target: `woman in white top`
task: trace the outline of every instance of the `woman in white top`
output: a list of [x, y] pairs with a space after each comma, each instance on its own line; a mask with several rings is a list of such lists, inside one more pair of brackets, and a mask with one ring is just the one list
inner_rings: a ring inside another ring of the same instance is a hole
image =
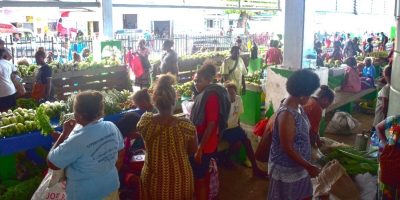
[[18, 71], [17, 70], [15, 66], [7, 60], [5, 59], [8, 53], [6, 49], [4, 48], [0, 48], [0, 112], [4, 112], [13, 107], [16, 105], [16, 99], [17, 91], [12, 81], [16, 78], [14, 72]]

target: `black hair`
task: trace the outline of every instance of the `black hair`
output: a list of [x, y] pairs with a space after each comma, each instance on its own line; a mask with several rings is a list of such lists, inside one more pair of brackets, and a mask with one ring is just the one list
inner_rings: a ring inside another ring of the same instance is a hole
[[344, 63], [349, 66], [351, 67], [355, 67], [357, 64], [357, 62], [355, 58], [353, 57], [348, 57], [345, 61]]
[[388, 77], [391, 78], [392, 70], [392, 66], [389, 65], [385, 67], [383, 71], [383, 74]]
[[240, 47], [238, 46], [232, 46], [230, 52], [232, 54], [236, 51], [240, 51]]
[[204, 78], [208, 80], [212, 81], [216, 75], [217, 72], [216, 67], [211, 61], [207, 60], [203, 63], [203, 64], [201, 68], [197, 71], [197, 76]]
[[326, 98], [330, 101], [328, 102], [333, 102], [333, 101], [335, 97], [335, 95], [332, 89], [331, 89], [326, 85], [322, 85], [321, 84], [320, 89], [317, 94], [317, 97], [320, 98]]
[[370, 43], [374, 40], [372, 38], [368, 38], [367, 41], [369, 43]]
[[161, 75], [161, 77], [159, 78], [154, 90], [153, 95], [153, 101], [156, 106], [159, 110], [166, 110], [170, 109], [175, 105], [176, 101], [176, 93], [174, 88], [173, 87], [176, 81], [174, 76], [170, 74], [165, 74], [167, 75]]
[[46, 58], [46, 53], [43, 51], [40, 50], [35, 53], [35, 58], [37, 58], [41, 57]]
[[175, 41], [171, 40], [167, 39], [169, 40], [165, 40], [163, 44], [165, 47], [169, 48], [173, 47], [174, 43], [174, 42]]
[[133, 98], [132, 98], [135, 104], [139, 104], [141, 102], [151, 102], [150, 98], [151, 98], [149, 94], [147, 89], [143, 89], [141, 90], [140, 90], [134, 93]]
[[140, 119], [140, 115], [134, 112], [128, 112], [130, 113], [126, 113], [119, 121], [115, 123], [121, 133], [124, 139], [125, 138], [129, 135], [129, 133], [136, 129], [138, 123]]
[[304, 69], [294, 72], [288, 79], [286, 85], [287, 92], [292, 96], [295, 97], [307, 96], [311, 96], [320, 85], [320, 80], [317, 74], [308, 69]]
[[81, 92], [75, 97], [74, 104], [74, 112], [81, 114], [85, 120], [90, 122], [103, 115], [104, 111], [104, 101], [103, 96], [100, 92], [96, 91], [92, 91], [90, 90], [88, 91]]

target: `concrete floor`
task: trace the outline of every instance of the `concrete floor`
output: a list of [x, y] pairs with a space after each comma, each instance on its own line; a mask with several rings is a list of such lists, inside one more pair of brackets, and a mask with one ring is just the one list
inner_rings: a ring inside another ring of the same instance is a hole
[[[268, 186], [268, 180], [264, 179], [257, 178], [252, 176], [252, 172], [251, 168], [236, 165], [233, 169], [229, 169], [223, 166], [219, 166], [220, 184], [219, 200], [261, 200], [266, 199]], [[369, 115], [357, 112], [353, 112], [352, 116], [361, 122], [361, 126], [354, 131], [356, 133], [361, 133], [364, 129], [368, 130], [371, 128], [373, 120], [373, 115]], [[350, 145], [354, 145], [355, 134], [347, 136], [343, 136], [326, 133], [325, 136], [334, 140], [345, 143]], [[251, 132], [252, 128], [251, 126], [244, 126], [244, 128], [248, 134], [249, 137], [252, 141], [254, 150], [257, 144], [257, 140]], [[333, 114], [327, 114], [327, 119], [331, 118]], [[266, 169], [266, 164], [261, 164], [262, 168]]]

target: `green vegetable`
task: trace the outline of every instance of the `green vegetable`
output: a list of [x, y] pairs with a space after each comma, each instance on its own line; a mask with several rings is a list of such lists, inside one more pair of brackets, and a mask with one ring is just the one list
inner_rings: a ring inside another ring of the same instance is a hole
[[50, 119], [46, 114], [45, 108], [42, 104], [41, 107], [40, 105], [36, 111], [35, 119], [40, 129], [42, 134], [46, 136], [52, 132], [54, 131], [52, 127], [51, 128]]
[[20, 98], [16, 100], [16, 107], [21, 108], [26, 108], [28, 109], [33, 108], [33, 109], [37, 107], [37, 104], [35, 100], [31, 98], [28, 99]]
[[35, 178], [30, 179], [19, 184], [13, 187], [8, 188], [6, 192], [2, 195], [0, 197], [1, 200], [7, 200], [26, 199], [31, 199], [31, 198], [38, 187], [40, 185], [42, 178], [38, 177], [33, 177]]
[[374, 175], [377, 174], [378, 168], [378, 162], [376, 158], [372, 158], [368, 156], [368, 153], [365, 153], [357, 150], [353, 148], [349, 148], [339, 147], [331, 152], [326, 158], [327, 159], [326, 161], [334, 160], [335, 159], [339, 161], [340, 163], [346, 170], [349, 175], [354, 175], [366, 173], [370, 173]]

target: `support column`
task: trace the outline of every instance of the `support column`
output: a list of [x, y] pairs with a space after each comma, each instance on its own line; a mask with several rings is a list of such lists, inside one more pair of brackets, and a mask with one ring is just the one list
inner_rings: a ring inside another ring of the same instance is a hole
[[400, 78], [399, 80], [400, 74], [400, 53], [399, 55], [400, 49], [400, 0], [396, 0], [396, 6], [397, 4], [396, 13], [396, 28], [397, 30], [395, 44], [394, 59], [392, 67], [391, 86], [389, 99], [389, 103], [388, 116], [392, 115], [396, 115], [400, 114]]
[[113, 38], [113, 16], [112, 11], [113, 7], [112, 0], [102, 0], [102, 4], [101, 7], [102, 11], [103, 31], [103, 36], [108, 38], [111, 39]]
[[283, 67], [286, 68], [297, 69], [301, 69], [302, 63], [303, 46], [304, 36], [304, 30], [305, 8], [305, 0], [285, 0], [284, 5], [285, 26], [284, 31], [284, 44], [283, 63]]

